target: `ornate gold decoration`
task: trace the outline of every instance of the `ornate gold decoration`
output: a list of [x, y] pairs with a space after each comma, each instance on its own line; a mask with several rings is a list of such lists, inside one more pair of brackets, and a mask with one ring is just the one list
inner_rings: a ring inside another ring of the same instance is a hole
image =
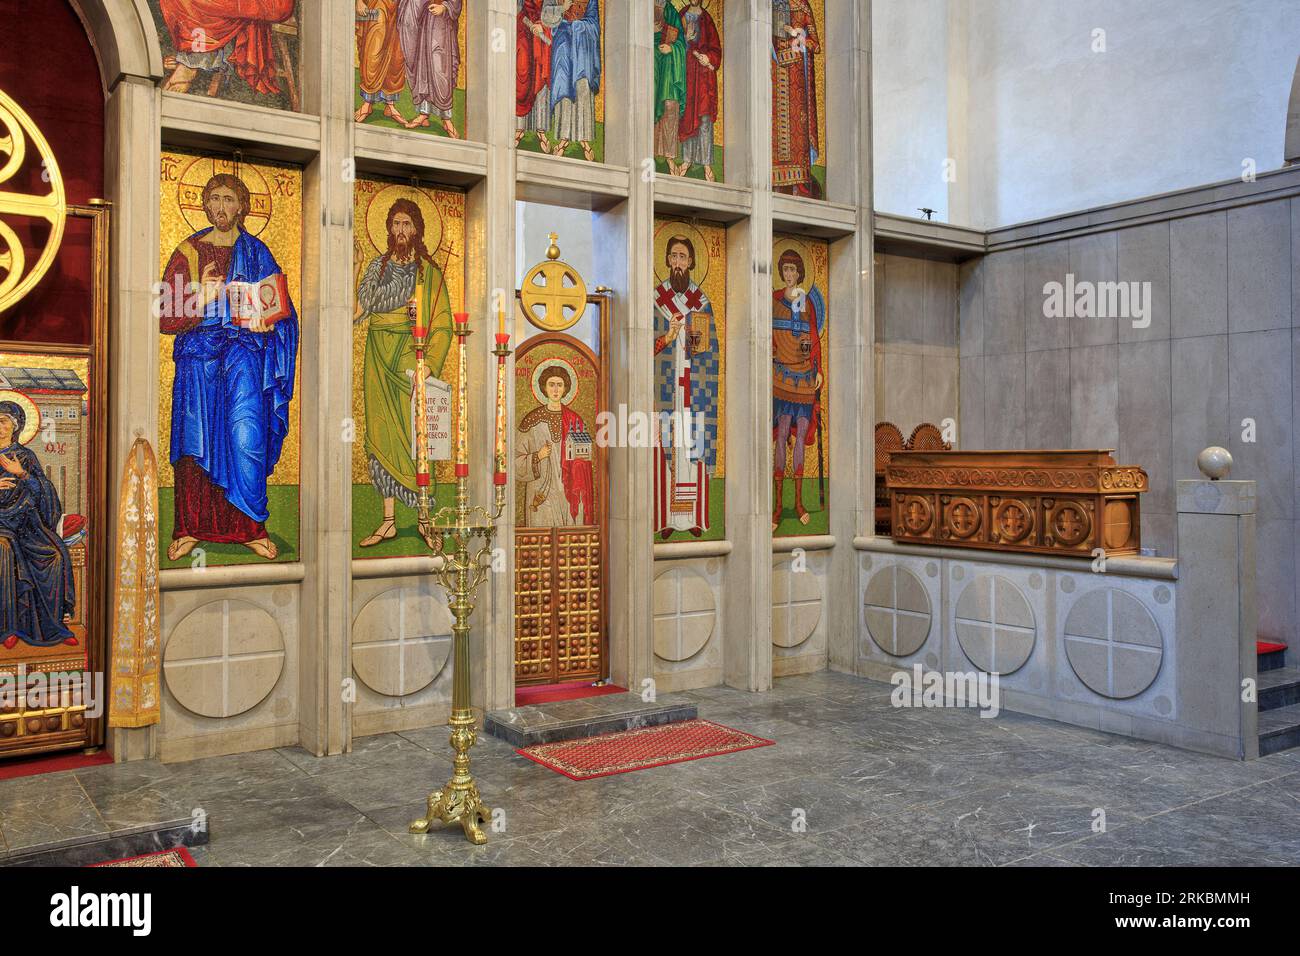
[[[430, 546], [441, 562], [437, 574], [450, 599], [449, 608], [453, 615], [453, 690], [449, 740], [454, 752], [452, 777], [442, 789], [433, 791], [427, 796], [426, 815], [409, 824], [411, 833], [426, 833], [435, 821], [461, 824], [468, 841], [481, 846], [488, 840], [483, 828], [491, 816], [470, 773], [469, 751], [476, 741], [475, 719], [471, 704], [469, 645], [470, 616], [474, 608], [473, 596], [491, 571], [491, 554], [496, 522], [505, 510], [507, 486], [496, 483], [492, 510], [470, 505], [468, 467], [457, 476], [455, 506], [438, 509], [429, 520]], [[470, 331], [466, 323], [456, 322], [457, 345], [461, 350]], [[512, 352], [500, 337], [493, 352], [501, 363]], [[471, 553], [476, 538], [482, 540]]]
[[160, 602], [158, 569], [157, 468], [154, 452], [146, 439], [136, 438], [124, 465], [118, 512], [118, 574], [114, 595], [114, 617], [112, 655], [112, 701], [108, 724], [113, 727], [145, 727], [160, 722], [159, 660], [161, 647], [159, 610]]
[[533, 267], [525, 276], [521, 286], [520, 295], [524, 313], [532, 325], [545, 331], [564, 331], [580, 321], [587, 307], [587, 291], [585, 282], [576, 268], [559, 259], [558, 235], [552, 232], [549, 236], [551, 243], [546, 251], [547, 259]]
[[67, 206], [63, 180], [52, 148], [32, 119], [12, 98], [0, 91], [0, 187], [23, 167], [27, 154], [27, 142], [29, 137], [43, 166], [42, 179], [50, 184], [50, 191], [46, 195], [26, 194], [0, 190], [0, 217], [9, 216], [46, 221], [51, 231], [35, 263], [28, 268], [21, 240], [4, 218], [0, 218], [0, 313], [22, 299], [46, 274], [59, 250], [64, 232]]

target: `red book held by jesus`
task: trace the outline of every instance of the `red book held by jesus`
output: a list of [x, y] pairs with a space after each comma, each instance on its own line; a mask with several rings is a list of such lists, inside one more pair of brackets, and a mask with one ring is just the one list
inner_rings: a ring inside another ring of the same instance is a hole
[[228, 286], [231, 319], [232, 323], [242, 328], [248, 328], [252, 318], [259, 317], [267, 328], [292, 314], [286, 276], [277, 272], [256, 283], [236, 282]]

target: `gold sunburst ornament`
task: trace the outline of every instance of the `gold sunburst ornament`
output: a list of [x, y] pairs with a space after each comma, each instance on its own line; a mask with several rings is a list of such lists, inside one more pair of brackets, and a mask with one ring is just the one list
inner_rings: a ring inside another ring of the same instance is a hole
[[[62, 176], [50, 145], [28, 114], [4, 91], [0, 89], [0, 313], [22, 299], [44, 276], [52, 264], [63, 239], [66, 213], [66, 196]], [[49, 184], [49, 192], [32, 194], [7, 190], [3, 187], [23, 168], [28, 155], [29, 139], [42, 166], [41, 180]], [[39, 254], [30, 268], [22, 242], [10, 221], [41, 219], [49, 224], [49, 233]]]

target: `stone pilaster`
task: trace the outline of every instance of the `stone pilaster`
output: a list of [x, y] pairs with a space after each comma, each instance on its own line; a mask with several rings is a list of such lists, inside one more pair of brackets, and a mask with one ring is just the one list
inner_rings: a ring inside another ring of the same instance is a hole
[[1256, 482], [1250, 481], [1178, 480], [1177, 489], [1179, 602], [1176, 629], [1180, 722], [1219, 740], [1216, 752], [1248, 759], [1258, 756], [1257, 704], [1243, 700], [1244, 688], [1257, 682], [1256, 631]]
[[352, 72], [339, 67], [353, 62], [354, 10], [347, 4], [323, 4], [305, 19], [302, 70], [305, 111], [320, 115], [320, 151], [305, 174], [302, 299], [299, 397], [302, 427], [300, 488], [301, 546], [306, 572], [301, 590], [300, 744], [317, 755], [342, 753], [351, 748], [351, 695], [343, 694], [344, 680], [351, 677], [351, 445], [344, 428], [351, 415], [353, 278], [352, 259], [353, 162]]

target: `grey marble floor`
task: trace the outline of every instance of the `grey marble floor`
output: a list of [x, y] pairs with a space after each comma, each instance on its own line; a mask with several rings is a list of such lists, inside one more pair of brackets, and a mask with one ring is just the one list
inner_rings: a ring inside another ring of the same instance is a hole
[[965, 710], [898, 710], [889, 705], [889, 686], [828, 672], [781, 680], [764, 696], [719, 688], [691, 692], [703, 717], [776, 740], [776, 746], [582, 782], [571, 781], [515, 754], [507, 744], [484, 736], [474, 751], [474, 772], [497, 818], [487, 846], [469, 846], [457, 827], [417, 837], [405, 831], [428, 790], [443, 783], [451, 771], [445, 727], [364, 738], [349, 755], [321, 759], [295, 748], [167, 765], [149, 761], [0, 781], [0, 852], [15, 854], [45, 842], [203, 812], [210, 824], [210, 843], [193, 851], [200, 865], [1156, 865], [1295, 865], [1300, 863], [1300, 751], [1244, 763], [1206, 757], [1008, 713], [991, 720]]

